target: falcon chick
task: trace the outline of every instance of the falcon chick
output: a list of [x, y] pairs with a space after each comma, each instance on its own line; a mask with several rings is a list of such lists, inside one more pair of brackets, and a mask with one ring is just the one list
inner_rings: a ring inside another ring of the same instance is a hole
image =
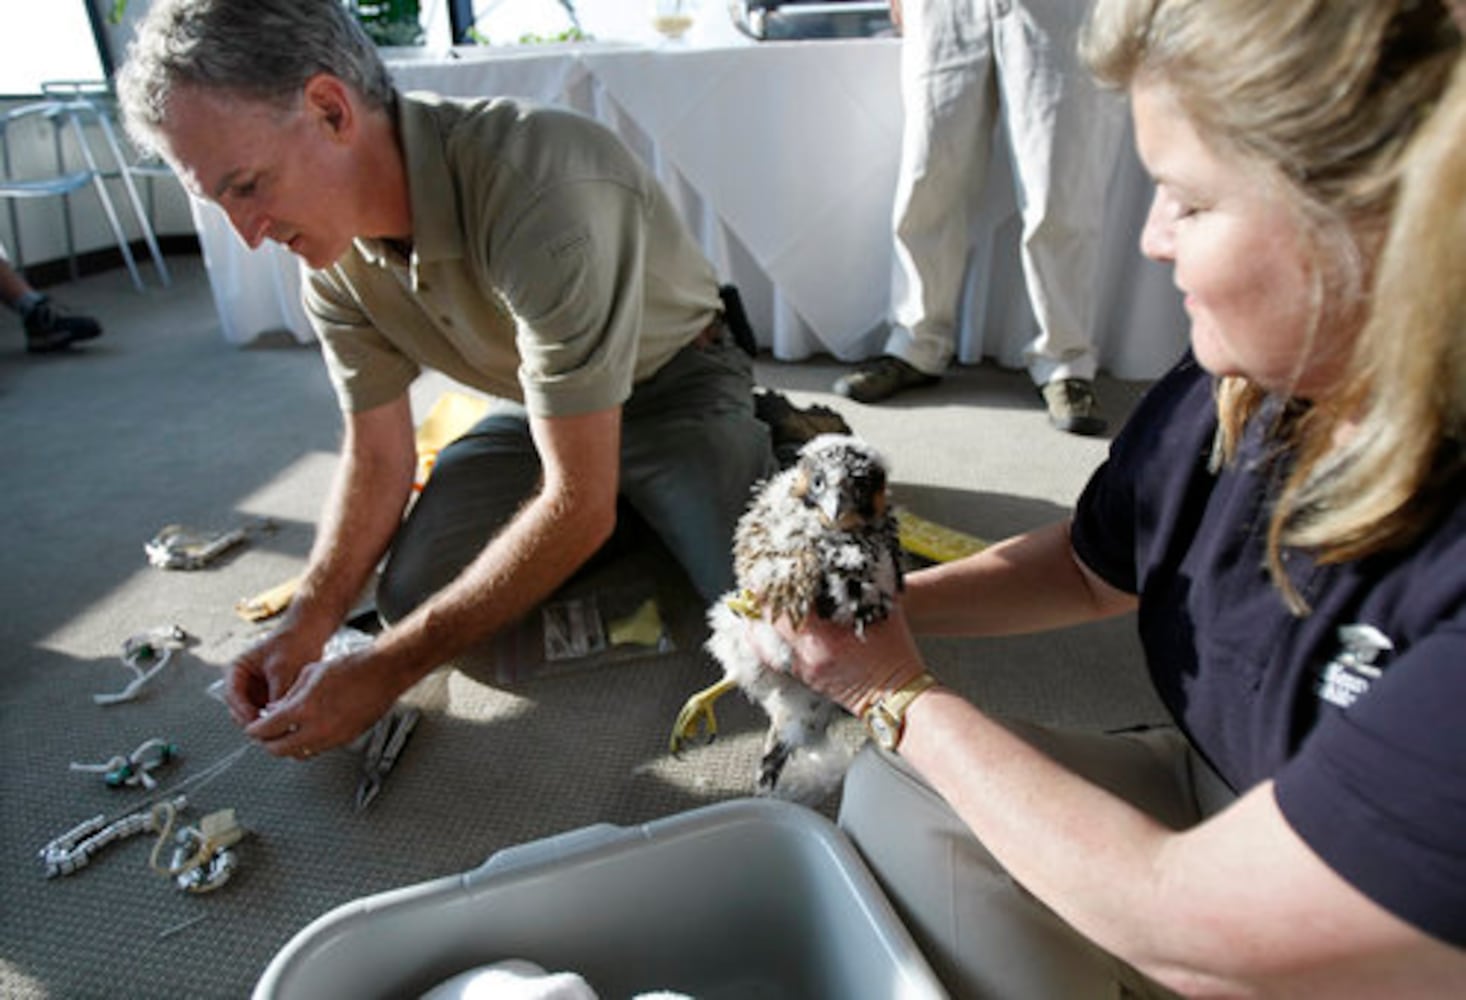
[[[786, 617], [797, 624], [812, 614], [857, 630], [887, 617], [903, 584], [897, 524], [889, 506], [886, 463], [872, 447], [854, 436], [827, 434], [815, 437], [800, 449], [796, 462], [764, 483], [735, 528], [734, 567], [738, 587], [708, 609], [712, 633], [705, 647], [724, 669], [724, 680], [690, 697], [679, 716], [670, 741], [674, 754], [703, 725], [710, 739], [717, 735], [713, 701], [738, 686], [770, 716], [770, 726], [757, 778], [759, 792], [772, 793], [792, 752], [822, 742], [837, 707], [788, 674], [792, 651], [770, 622]], [[771, 668], [762, 661], [760, 648], [775, 659]]]

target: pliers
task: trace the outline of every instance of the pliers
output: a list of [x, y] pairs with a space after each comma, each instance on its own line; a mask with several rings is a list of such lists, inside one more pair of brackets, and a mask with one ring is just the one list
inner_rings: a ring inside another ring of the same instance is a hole
[[356, 794], [356, 811], [362, 811], [377, 797], [387, 774], [391, 771], [420, 718], [421, 712], [418, 708], [397, 706], [379, 720], [372, 729], [363, 760], [362, 775]]

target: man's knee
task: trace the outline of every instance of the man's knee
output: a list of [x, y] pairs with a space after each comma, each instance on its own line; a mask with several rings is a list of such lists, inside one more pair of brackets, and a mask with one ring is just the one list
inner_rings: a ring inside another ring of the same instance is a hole
[[378, 612], [384, 623], [391, 625], [403, 619], [424, 601], [431, 592], [423, 578], [420, 567], [414, 568], [410, 559], [399, 558], [399, 552], [394, 549], [380, 572], [377, 583], [375, 601]]

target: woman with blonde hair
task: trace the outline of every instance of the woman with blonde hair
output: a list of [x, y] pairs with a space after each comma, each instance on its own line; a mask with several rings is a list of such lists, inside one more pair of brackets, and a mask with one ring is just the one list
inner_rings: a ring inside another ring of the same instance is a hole
[[[798, 651], [797, 674], [865, 719], [883, 750], [860, 754], [847, 781], [840, 816], [944, 980], [958, 996], [1047, 997], [1176, 991], [1187, 995], [1466, 996], [1466, 318], [1466, 82], [1460, 28], [1444, 0], [1097, 0], [1083, 50], [1099, 79], [1129, 91], [1140, 155], [1157, 186], [1141, 249], [1172, 266], [1191, 321], [1189, 353], [1146, 394], [1066, 521], [911, 576], [900, 615], [858, 639], [819, 624], [783, 625]], [[996, 721], [927, 674], [914, 635], [992, 635], [1039, 631], [1133, 611], [1155, 688], [1177, 725], [1120, 734], [1082, 734]]]

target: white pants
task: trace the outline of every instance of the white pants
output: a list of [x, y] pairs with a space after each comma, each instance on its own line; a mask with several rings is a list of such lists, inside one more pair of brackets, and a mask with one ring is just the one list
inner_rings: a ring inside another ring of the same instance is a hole
[[1038, 333], [1025, 350], [1029, 373], [1037, 386], [1059, 377], [1093, 378], [1097, 364], [1091, 340], [1106, 189], [1114, 166], [1123, 120], [1114, 97], [1099, 91], [1076, 57], [1077, 33], [1089, 5], [1083, 0], [904, 0], [903, 11], [902, 90], [906, 117], [894, 213], [896, 271], [892, 291], [893, 328], [885, 350], [929, 374], [940, 374], [954, 355], [972, 222], [978, 210], [997, 125], [1003, 126], [1012, 152], [1017, 201], [1022, 215], [1021, 262]]

